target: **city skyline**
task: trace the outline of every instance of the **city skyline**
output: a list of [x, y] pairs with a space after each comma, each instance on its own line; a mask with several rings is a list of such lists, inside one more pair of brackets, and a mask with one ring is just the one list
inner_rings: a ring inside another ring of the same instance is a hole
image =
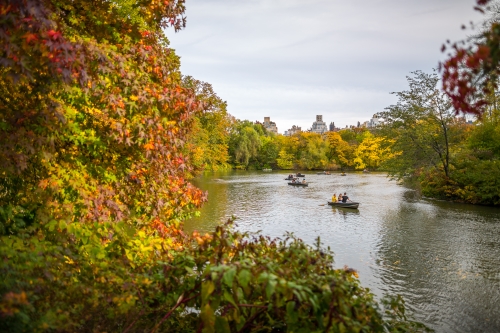
[[325, 119], [334, 119], [337, 126], [343, 128], [384, 110], [398, 100], [390, 92], [407, 90], [406, 76], [417, 69], [430, 73], [446, 55], [440, 48], [448, 40], [458, 42], [474, 32], [460, 29], [462, 23], [468, 26], [470, 21], [479, 22], [483, 17], [473, 9], [476, 0], [437, 0], [407, 1], [388, 0], [347, 2], [316, 0], [305, 2], [296, 0], [282, 1], [257, 0], [253, 1], [191, 0], [186, 5], [187, 27], [176, 34], [169, 28], [166, 32], [172, 47], [181, 58], [182, 73], [211, 84], [219, 97], [228, 103], [228, 112], [238, 119], [261, 120], [270, 114], [282, 132], [293, 125], [310, 126], [310, 114], [322, 114]]
[[[335, 121], [331, 120], [329, 125], [327, 121], [323, 121], [323, 115], [315, 115], [316, 119], [310, 127], [303, 127], [306, 129], [302, 130], [302, 126], [295, 124], [286, 130], [278, 131], [278, 125], [276, 122], [272, 121], [270, 116], [265, 116], [263, 122], [256, 120], [255, 123], [263, 125], [265, 129], [278, 134], [285, 135], [292, 135], [298, 132], [314, 132], [322, 134], [329, 131], [336, 131], [348, 128], [359, 127], [368, 127], [366, 128], [374, 127], [380, 123], [375, 114], [368, 120], [362, 122], [358, 121], [355, 125], [351, 124], [344, 127], [338, 127], [334, 125]], [[335, 129], [332, 130], [332, 124]]]

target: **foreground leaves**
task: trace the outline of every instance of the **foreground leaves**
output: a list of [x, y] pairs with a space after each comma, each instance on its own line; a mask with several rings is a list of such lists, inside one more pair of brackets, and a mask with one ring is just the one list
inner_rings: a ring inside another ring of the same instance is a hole
[[[47, 235], [29, 238], [3, 237], [0, 241], [0, 272], [5, 278], [0, 286], [3, 296], [0, 302], [0, 314], [3, 318], [0, 328], [5, 331], [26, 331], [52, 329], [59, 331], [93, 331], [98, 330], [140, 332], [192, 332], [196, 331], [211, 332], [377, 332], [419, 330], [424, 328], [405, 319], [401, 300], [394, 300], [387, 310], [393, 319], [384, 319], [371, 293], [360, 285], [353, 269], [334, 269], [332, 253], [321, 248], [318, 242], [313, 249], [292, 235], [273, 240], [259, 235], [243, 234], [233, 231], [227, 226], [219, 226], [212, 234], [187, 236], [172, 228], [166, 237], [133, 233], [124, 226], [107, 224], [89, 228], [71, 225], [64, 229], [43, 232]], [[57, 245], [63, 239], [73, 239], [66, 248]]]

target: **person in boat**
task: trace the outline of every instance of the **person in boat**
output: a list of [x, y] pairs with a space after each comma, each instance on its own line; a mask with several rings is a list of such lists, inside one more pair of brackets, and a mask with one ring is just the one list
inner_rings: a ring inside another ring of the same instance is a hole
[[339, 193], [338, 197], [338, 201], [341, 202], [342, 200], [342, 193]]
[[348, 201], [352, 202], [347, 195], [345, 191], [344, 194], [342, 197], [342, 203], [346, 203]]
[[306, 182], [305, 177], [302, 181], [302, 184], [305, 184]]
[[333, 203], [337, 202], [337, 197], [335, 193], [334, 193], [331, 200]]

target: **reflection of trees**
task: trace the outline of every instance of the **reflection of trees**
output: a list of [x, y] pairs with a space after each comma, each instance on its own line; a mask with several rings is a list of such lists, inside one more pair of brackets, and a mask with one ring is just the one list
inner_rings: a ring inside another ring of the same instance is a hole
[[425, 205], [403, 203], [396, 211], [388, 212], [383, 221], [378, 249], [378, 265], [376, 275], [380, 275], [383, 290], [391, 294], [401, 294], [407, 302], [408, 308], [415, 313], [417, 319], [425, 322], [442, 332], [456, 330], [473, 332], [478, 331], [500, 331], [500, 311], [496, 305], [500, 298], [500, 281], [489, 278], [487, 272], [479, 268], [486, 266], [498, 272], [498, 259], [500, 247], [497, 242], [494, 251], [484, 245], [494, 240], [500, 229], [497, 217], [497, 223], [483, 223], [484, 212], [473, 211], [461, 208], [442, 208], [439, 204]]
[[185, 222], [185, 231], [190, 232], [196, 230], [206, 232], [214, 230], [217, 225], [224, 220], [226, 216], [228, 192], [228, 184], [216, 174], [212, 177], [205, 177], [197, 178], [194, 182], [196, 186], [205, 191], [208, 191], [208, 202], [206, 202], [200, 210], [201, 214], [199, 217], [195, 217]]

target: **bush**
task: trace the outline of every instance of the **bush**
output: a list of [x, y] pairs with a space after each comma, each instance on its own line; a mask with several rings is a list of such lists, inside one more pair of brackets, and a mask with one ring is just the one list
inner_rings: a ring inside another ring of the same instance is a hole
[[176, 229], [169, 230], [165, 237], [132, 232], [122, 225], [105, 225], [82, 229], [77, 226], [50, 225], [31, 237], [2, 237], [0, 243], [1, 262], [0, 273], [3, 277], [0, 287], [2, 298], [0, 302], [0, 330], [12, 332], [47, 331], [70, 332], [116, 331], [139, 332], [192, 332], [201, 330], [205, 332], [375, 332], [425, 330], [422, 326], [406, 320], [401, 300], [393, 300], [388, 313], [393, 317], [384, 319], [378, 306], [369, 290], [360, 286], [354, 269], [333, 269], [333, 253], [320, 247], [319, 239], [315, 247], [308, 246], [291, 234], [282, 239], [270, 239], [261, 235], [235, 232], [226, 225], [217, 227], [213, 233], [201, 236], [196, 232], [188, 236]]

